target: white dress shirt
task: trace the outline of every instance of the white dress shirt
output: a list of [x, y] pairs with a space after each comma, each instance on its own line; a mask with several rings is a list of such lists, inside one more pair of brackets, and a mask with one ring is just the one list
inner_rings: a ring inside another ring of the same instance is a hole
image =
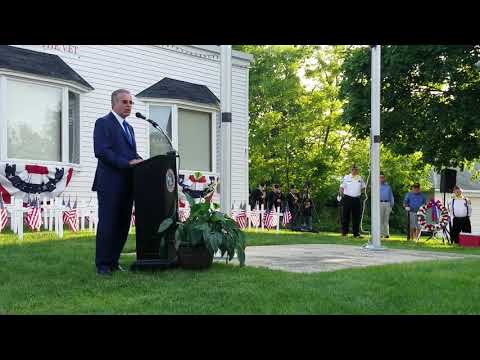
[[[125, 121], [127, 120], [123, 118], [114, 111], [113, 110], [111, 111], [116, 118], [120, 124], [125, 133], [126, 130], [123, 124], [124, 120]], [[130, 138], [133, 139], [133, 137], [131, 135], [130, 130], [128, 135], [127, 133], [127, 136], [130, 135]], [[128, 125], [128, 122], [127, 123]]]
[[348, 196], [353, 197], [360, 197], [362, 189], [364, 189], [366, 186], [364, 181], [360, 175], [353, 176], [352, 174], [349, 174], [344, 177], [340, 187], [343, 188], [343, 193]]
[[455, 217], [462, 217], [471, 216], [472, 212], [471, 201], [467, 198], [463, 197], [463, 196], [459, 198], [455, 196], [449, 201], [448, 206], [449, 212], [452, 218]]

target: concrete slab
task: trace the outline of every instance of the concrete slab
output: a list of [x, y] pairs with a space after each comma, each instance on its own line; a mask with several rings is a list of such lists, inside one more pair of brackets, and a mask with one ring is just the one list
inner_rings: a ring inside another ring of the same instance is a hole
[[[335, 271], [341, 269], [400, 263], [419, 261], [463, 259], [472, 257], [480, 259], [480, 255], [465, 255], [461, 254], [411, 250], [389, 249], [378, 251], [367, 250], [359, 246], [347, 245], [325, 244], [304, 244], [300, 245], [285, 245], [257, 246], [247, 247], [246, 252], [246, 266], [263, 267], [292, 272], [306, 273], [330, 271]], [[237, 259], [233, 259], [231, 263], [238, 263]]]

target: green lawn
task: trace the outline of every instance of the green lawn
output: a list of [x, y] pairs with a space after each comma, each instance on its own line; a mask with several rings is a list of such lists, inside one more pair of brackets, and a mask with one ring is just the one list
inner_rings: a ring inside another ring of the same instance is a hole
[[[245, 268], [216, 262], [208, 271], [187, 271], [178, 269], [155, 273], [117, 273], [111, 278], [96, 278], [93, 264], [95, 244], [94, 237], [88, 233], [74, 234], [67, 232], [64, 239], [55, 239], [53, 235], [27, 233], [23, 242], [16, 241], [13, 235], [0, 233], [0, 314], [480, 314], [480, 261], [475, 259], [424, 262], [392, 265], [310, 274], [301, 274], [248, 267], [248, 254]], [[260, 245], [306, 243], [332, 243], [361, 245], [365, 240], [342, 239], [338, 234], [257, 233], [247, 232], [248, 245]], [[439, 242], [408, 244], [398, 236], [383, 244], [392, 248], [408, 248], [480, 254], [480, 250], [446, 246]], [[132, 234], [125, 248], [126, 253], [134, 252], [134, 237]], [[124, 253], [122, 263], [128, 266], [135, 258]]]

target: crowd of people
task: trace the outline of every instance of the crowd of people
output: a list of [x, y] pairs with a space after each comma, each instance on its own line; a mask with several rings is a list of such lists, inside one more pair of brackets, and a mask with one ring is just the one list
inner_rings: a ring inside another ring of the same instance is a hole
[[277, 183], [272, 184], [268, 192], [266, 183], [263, 182], [258, 185], [257, 189], [251, 192], [250, 197], [250, 205], [252, 209], [256, 208], [261, 209], [262, 207], [266, 210], [278, 209], [282, 212], [288, 209], [292, 217], [290, 222], [287, 227], [292, 230], [300, 230], [313, 231], [312, 223], [312, 219], [314, 208], [314, 204], [310, 194], [310, 186], [308, 182], [305, 183], [302, 191], [300, 192], [296, 189], [295, 185], [290, 185], [289, 192], [285, 195], [282, 191], [280, 185]]
[[[340, 187], [338, 200], [342, 209], [342, 235], [347, 236], [351, 219], [353, 237], [360, 237], [359, 226], [361, 218], [361, 206], [360, 197], [366, 186], [365, 182], [358, 172], [357, 166], [353, 165], [351, 169], [351, 173], [343, 177]], [[442, 229], [448, 233], [452, 243], [459, 243], [459, 232], [471, 233], [471, 228], [470, 217], [472, 213], [471, 200], [464, 196], [463, 191], [458, 185], [453, 188], [453, 193], [446, 205], [449, 214], [450, 224], [449, 229]], [[420, 190], [420, 183], [414, 183], [411, 188], [411, 191], [406, 194], [403, 200], [403, 206], [407, 213], [409, 236], [409, 240], [417, 239], [422, 229], [419, 223], [417, 213], [421, 207], [427, 204], [429, 200]], [[393, 192], [390, 185], [385, 180], [385, 176], [382, 172], [380, 175], [380, 219], [381, 227], [380, 232], [382, 238], [389, 238], [390, 233], [389, 224], [392, 211], [395, 202]], [[437, 211], [435, 208], [431, 211]]]
[[[308, 182], [305, 182], [302, 192], [298, 192], [295, 186], [291, 184], [288, 194], [283, 194], [280, 185], [276, 183], [271, 185], [271, 189], [267, 191], [267, 185], [263, 183], [259, 184], [258, 188], [251, 192], [250, 199], [251, 208], [262, 208], [266, 210], [279, 209], [282, 213], [287, 207], [292, 215], [292, 220], [288, 227], [293, 230], [312, 230], [312, 217], [315, 210]], [[360, 231], [362, 204], [360, 199], [367, 186], [363, 178], [359, 173], [355, 163], [351, 168], [351, 172], [342, 178], [337, 199], [340, 207], [341, 236], [347, 236], [351, 227], [351, 232], [355, 238], [362, 238]], [[463, 191], [459, 186], [455, 186], [454, 191], [446, 206], [449, 212], [450, 224], [448, 231], [452, 242], [458, 243], [460, 232], [471, 232], [470, 217], [472, 213], [471, 201], [463, 195]], [[425, 194], [421, 192], [419, 183], [414, 183], [410, 191], [404, 197], [402, 205], [406, 212], [407, 218], [409, 239], [418, 239], [421, 229], [418, 219], [417, 213], [422, 206], [427, 204], [429, 200]], [[386, 239], [390, 238], [390, 218], [395, 202], [393, 191], [386, 179], [385, 174], [380, 173], [380, 233], [382, 238]]]

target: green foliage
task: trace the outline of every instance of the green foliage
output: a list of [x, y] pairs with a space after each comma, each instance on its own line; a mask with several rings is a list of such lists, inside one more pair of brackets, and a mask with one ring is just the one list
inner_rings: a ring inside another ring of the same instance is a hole
[[[291, 182], [300, 188], [306, 180], [312, 184], [312, 193], [316, 206], [314, 217], [318, 230], [338, 230], [335, 199], [341, 178], [348, 173], [353, 162], [360, 166], [360, 174], [366, 179], [369, 174], [369, 141], [358, 130], [356, 123], [345, 123], [342, 119], [345, 110], [353, 117], [352, 106], [359, 102], [357, 98], [341, 97], [341, 84], [348, 81], [351, 54], [356, 54], [365, 50], [344, 46], [263, 46], [244, 45], [236, 48], [254, 55], [254, 61], [250, 67], [249, 85], [250, 109], [249, 149], [250, 167], [249, 172], [251, 188], [263, 181], [279, 182], [284, 193]], [[381, 167], [393, 189], [397, 205], [401, 203], [411, 184], [418, 181], [426, 189], [431, 188], [430, 175], [432, 167], [417, 150], [400, 153], [390, 146], [382, 146]], [[392, 216], [396, 218], [392, 227], [403, 230], [405, 221], [400, 208], [395, 208]], [[364, 96], [369, 96], [368, 78], [366, 74], [361, 88]], [[365, 59], [364, 68], [369, 70], [369, 58]], [[370, 209], [365, 209], [367, 222]], [[370, 102], [365, 100], [365, 105], [369, 110]]]
[[[423, 161], [434, 166], [438, 170], [444, 167], [461, 167], [468, 162], [480, 158], [480, 117], [478, 113], [480, 106], [480, 72], [474, 65], [480, 57], [480, 46], [441, 45], [417, 46], [382, 46], [381, 95], [381, 131], [383, 143], [396, 153], [406, 155], [419, 152]], [[343, 64], [344, 77], [342, 82], [340, 95], [346, 102], [342, 118], [345, 123], [352, 126], [356, 136], [367, 137], [370, 132], [370, 48], [357, 48], [350, 51]]]
[[[180, 268], [152, 273], [117, 272], [109, 279], [97, 277], [93, 269], [95, 236], [88, 232], [73, 233], [66, 230], [64, 239], [58, 239], [54, 232], [27, 233], [22, 242], [13, 234], [0, 233], [0, 314], [25, 314], [115, 314], [119, 315], [132, 314], [319, 314], [480, 314], [479, 290], [480, 260], [474, 259], [423, 262], [352, 269], [329, 272], [302, 274], [247, 266], [243, 268], [214, 262], [211, 271], [199, 272], [186, 271]], [[260, 245], [313, 243], [362, 245], [366, 240], [344, 239], [337, 235], [328, 234], [246, 232], [248, 245]], [[399, 240], [381, 242], [389, 248], [452, 252], [480, 255], [480, 249], [444, 245], [430, 241], [414, 244]], [[134, 261], [135, 236], [131, 233], [120, 262], [127, 267]]]
[[185, 223], [177, 223], [176, 238], [176, 249], [180, 246], [188, 246], [192, 247], [205, 246], [212, 255], [220, 250], [222, 257], [226, 252], [228, 260], [232, 260], [236, 251], [241, 266], [245, 265], [245, 254], [244, 250], [246, 246], [244, 234], [235, 222], [231, 218], [224, 214], [211, 208], [210, 203], [195, 203], [187, 196], [188, 201], [191, 202], [191, 209], [190, 216]]

